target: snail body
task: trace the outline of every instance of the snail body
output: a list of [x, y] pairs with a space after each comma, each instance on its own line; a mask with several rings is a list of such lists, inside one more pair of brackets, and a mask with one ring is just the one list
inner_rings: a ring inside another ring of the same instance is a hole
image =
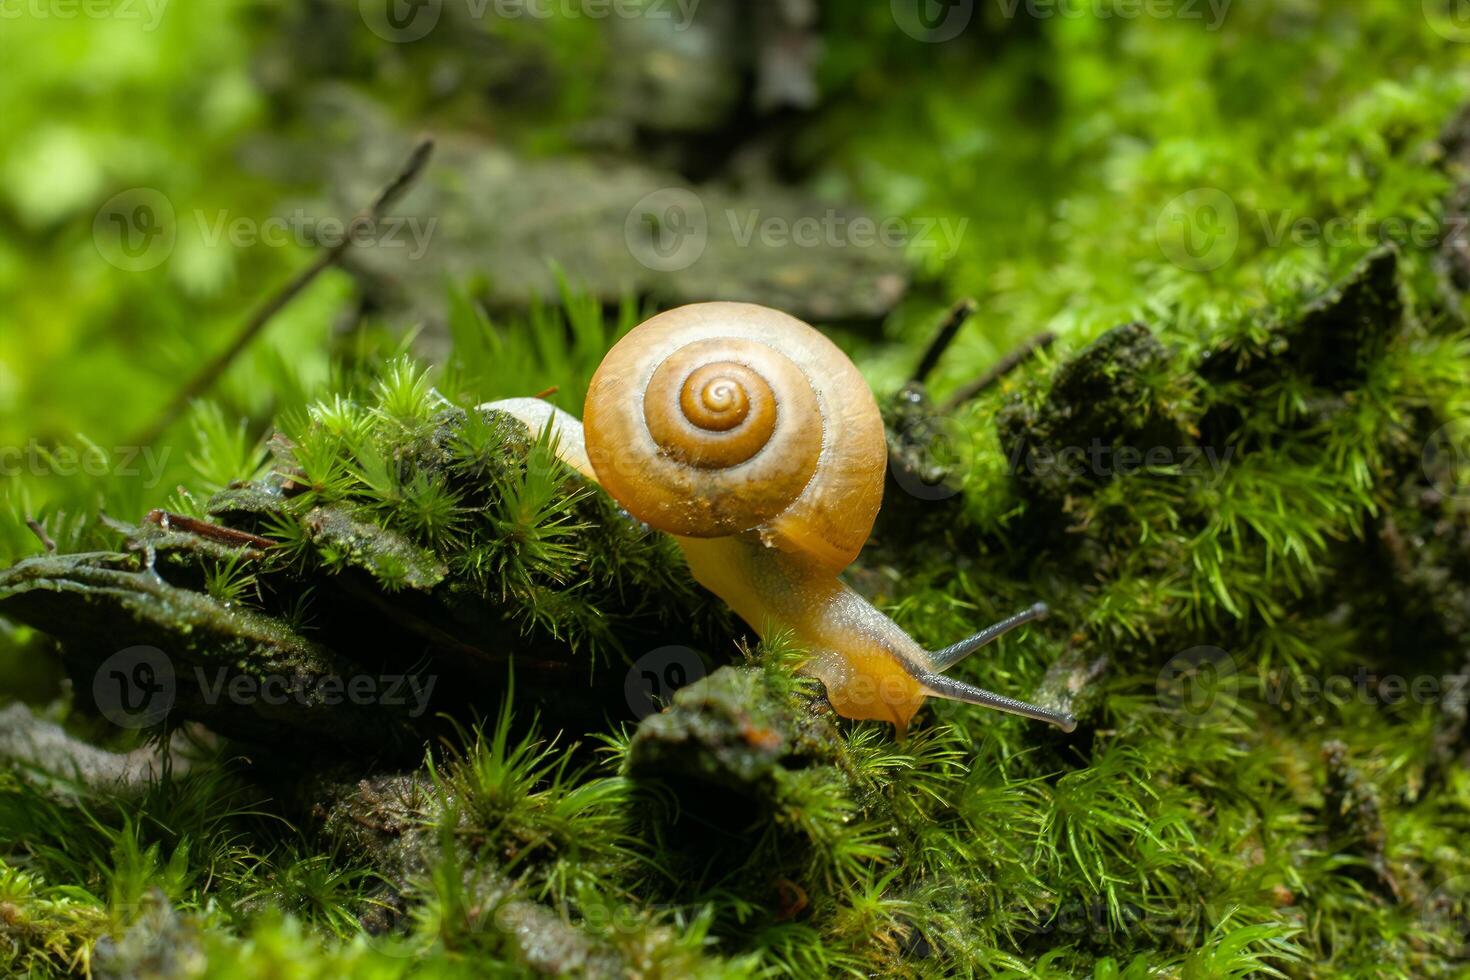
[[743, 303], [702, 303], [667, 311], [639, 325], [614, 346], [592, 377], [582, 422], [539, 399], [510, 399], [481, 406], [510, 413], [536, 432], [553, 427], [561, 459], [608, 491], [632, 516], [676, 537], [696, 581], [721, 598], [762, 637], [789, 630], [810, 655], [804, 670], [821, 681], [835, 710], [844, 717], [889, 721], [902, 733], [927, 696], [966, 701], [1042, 720], [1069, 731], [1076, 725], [1071, 716], [1004, 697], [944, 676], [943, 670], [1012, 627], [1046, 615], [1042, 604], [942, 651], [926, 651], [889, 618], [837, 579], [866, 542], [881, 502], [887, 453], [882, 419], [872, 393], [850, 360], [820, 332], [780, 311]]

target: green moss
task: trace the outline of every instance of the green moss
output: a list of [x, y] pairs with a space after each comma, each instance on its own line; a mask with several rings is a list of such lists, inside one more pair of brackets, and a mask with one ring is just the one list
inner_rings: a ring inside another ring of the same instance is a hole
[[[1366, 0], [1350, 9], [1315, 3], [1238, 6], [1215, 33], [1153, 18], [992, 22], [957, 46], [918, 46], [895, 36], [885, 10], [833, 9], [826, 109], [793, 143], [792, 162], [833, 193], [855, 188], [887, 212], [973, 221], [952, 263], [914, 255], [921, 288], [876, 336], [844, 337], [889, 407], [890, 444], [919, 484], [891, 481], [874, 541], [847, 578], [929, 647], [1042, 599], [1054, 615], [955, 668], [981, 685], [1072, 704], [1082, 723], [1070, 737], [965, 705], [932, 703], [903, 742], [886, 727], [836, 719], [783, 640], [678, 691], [665, 710], [638, 722], [624, 701], [625, 668], [649, 648], [688, 642], [717, 665], [738, 659], [739, 625], [689, 581], [674, 543], [638, 524], [555, 458], [553, 445], [476, 403], [542, 389], [573, 411], [600, 356], [641, 314], [631, 302], [612, 315], [569, 290], [562, 305], [496, 321], [455, 293], [448, 363], [432, 372], [369, 329], [326, 384], [255, 365], [192, 419], [198, 442], [155, 485], [17, 481], [0, 549], [24, 562], [0, 575], [6, 646], [40, 659], [54, 637], [80, 696], [62, 715], [71, 733], [147, 754], [150, 742], [99, 725], [87, 705], [98, 665], [122, 646], [147, 641], [183, 667], [223, 665], [242, 677], [400, 673], [439, 678], [449, 697], [424, 714], [340, 704], [218, 705], [186, 692], [166, 727], [180, 754], [152, 780], [107, 780], [108, 752], [87, 773], [51, 771], [19, 735], [2, 743], [17, 762], [0, 781], [0, 965], [44, 975], [385, 976], [526, 975], [1435, 976], [1464, 971], [1470, 731], [1460, 680], [1470, 667], [1470, 514], [1455, 439], [1470, 408], [1463, 249], [1383, 240], [1387, 217], [1442, 231], [1466, 199], [1464, 46], [1394, 0]], [[923, 389], [895, 397], [938, 308], [969, 293], [979, 309]], [[1043, 327], [1059, 341], [946, 416], [935, 402]], [[1368, 232], [1340, 241], [1277, 237], [1296, 220], [1344, 218]], [[587, 38], [561, 26], [542, 41], [569, 64]], [[1439, 685], [1421, 698], [1392, 694], [1393, 676]], [[174, 515], [134, 526], [93, 516], [137, 517], [162, 504]], [[36, 516], [62, 553], [45, 556], [25, 517]], [[85, 381], [72, 378], [49, 395], [49, 415]], [[434, 48], [408, 46], [392, 63], [432, 60]], [[574, 99], [555, 118], [584, 118]]]

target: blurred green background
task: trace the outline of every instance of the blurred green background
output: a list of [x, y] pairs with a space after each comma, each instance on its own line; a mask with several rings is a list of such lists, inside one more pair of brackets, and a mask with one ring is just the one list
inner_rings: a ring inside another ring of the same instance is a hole
[[[1309, 0], [1262, 3], [865, 4], [650, 0], [617, 4], [410, 3], [7, 2], [0, 45], [7, 86], [0, 181], [0, 444], [6, 447], [0, 558], [38, 550], [23, 518], [109, 508], [132, 519], [191, 477], [192, 419], [182, 419], [146, 454], [136, 440], [198, 369], [227, 346], [250, 312], [314, 257], [319, 218], [348, 219], [396, 171], [416, 134], [434, 133], [441, 151], [398, 213], [420, 221], [408, 248], [359, 247], [280, 313], [211, 390], [227, 419], [247, 418], [244, 453], [276, 414], [322, 389], [334, 362], [382, 355], [407, 342], [432, 361], [444, 357], [448, 298], [457, 292], [485, 304], [513, 346], [528, 303], [559, 301], [558, 275], [592, 300], [660, 303], [723, 296], [771, 301], [834, 329], [882, 393], [898, 387], [941, 308], [962, 295], [977, 298], [980, 312], [935, 376], [940, 395], [1044, 328], [1078, 340], [1135, 317], [1200, 335], [1241, 325], [1261, 305], [1329, 282], [1376, 242], [1284, 236], [1278, 219], [1430, 214], [1441, 183], [1413, 154], [1465, 96], [1466, 31], [1451, 4]], [[773, 248], [763, 234], [666, 273], [640, 266], [627, 221], [647, 188], [694, 189], [715, 231], [769, 215], [862, 213], [904, 230], [897, 249], [861, 248], [842, 227], [812, 247]], [[136, 261], [119, 253], [117, 221], [134, 219], [141, 200], [160, 234]], [[1225, 248], [1195, 262], [1182, 235], [1229, 236]], [[526, 394], [485, 378], [479, 397]], [[295, 215], [302, 230], [268, 234]], [[556, 397], [577, 410], [570, 385]]]

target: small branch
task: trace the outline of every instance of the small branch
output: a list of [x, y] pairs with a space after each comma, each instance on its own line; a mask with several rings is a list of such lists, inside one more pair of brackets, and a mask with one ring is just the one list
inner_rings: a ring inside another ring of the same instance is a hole
[[135, 441], [140, 446], [152, 445], [179, 418], [192, 402], [208, 391], [277, 314], [327, 269], [337, 264], [358, 237], [352, 230], [375, 223], [386, 209], [421, 175], [429, 160], [434, 144], [432, 138], [425, 138], [416, 146], [402, 170], [377, 196], [370, 206], [352, 219], [348, 235], [286, 283], [253, 312], [231, 344], [202, 368], [178, 393], [163, 412]]
[[1055, 333], [1045, 331], [1029, 339], [1022, 345], [1005, 356], [990, 369], [973, 381], [956, 391], [941, 408], [942, 413], [949, 413], [990, 387], [1039, 351], [1048, 348], [1057, 340]]
[[176, 530], [192, 534], [221, 545], [269, 550], [279, 547], [278, 542], [263, 537], [194, 518], [161, 510], [153, 510], [146, 516], [145, 521], [168, 531]]
[[[78, 784], [86, 788], [120, 791], [130, 795], [143, 792], [161, 776], [172, 753], [185, 747], [181, 737], [171, 738], [167, 747], [149, 744], [125, 753], [110, 752], [86, 743], [70, 734], [60, 725], [37, 714], [24, 704], [17, 703], [0, 710], [0, 757], [18, 772], [21, 777], [43, 786]], [[180, 775], [190, 767], [190, 760], [186, 757], [172, 759], [172, 771]]]
[[27, 517], [25, 520], [26, 525], [39, 540], [42, 544], [48, 553], [54, 553], [58, 550], [55, 542], [49, 535], [41, 524], [34, 517]]
[[978, 305], [974, 298], [966, 298], [954, 304], [925, 351], [911, 378], [909, 383], [922, 383], [934, 369], [955, 338], [959, 330], [976, 310]]

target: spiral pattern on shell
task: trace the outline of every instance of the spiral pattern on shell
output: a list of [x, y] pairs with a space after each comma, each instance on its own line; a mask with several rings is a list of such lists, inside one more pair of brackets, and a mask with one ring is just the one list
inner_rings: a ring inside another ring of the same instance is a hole
[[706, 303], [671, 310], [640, 325], [614, 346], [592, 379], [584, 414], [588, 452], [600, 482], [632, 515], [662, 530], [691, 537], [716, 537], [760, 529], [772, 544], [804, 551], [821, 562], [841, 569], [855, 556], [871, 528], [881, 496], [886, 453], [881, 419], [868, 387], [846, 356], [820, 333], [793, 317], [764, 307], [735, 303]]

